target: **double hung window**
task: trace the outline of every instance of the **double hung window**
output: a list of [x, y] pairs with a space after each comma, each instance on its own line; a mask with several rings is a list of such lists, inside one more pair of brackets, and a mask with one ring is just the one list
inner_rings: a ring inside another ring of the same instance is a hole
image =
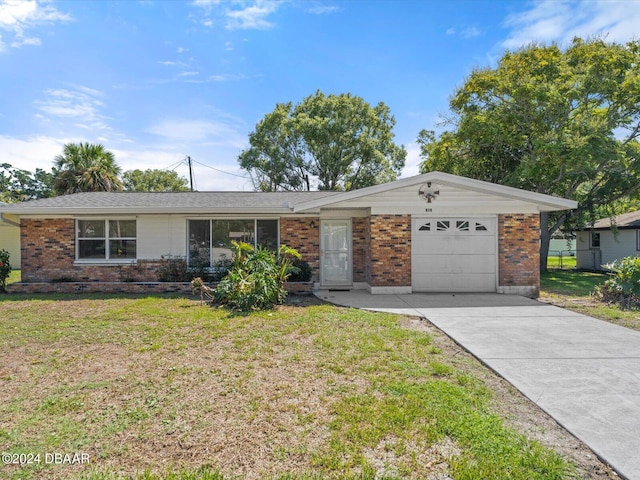
[[92, 219], [82, 220], [78, 219], [76, 223], [76, 258], [80, 260], [131, 261], [136, 259], [137, 245], [136, 220], [122, 219]]

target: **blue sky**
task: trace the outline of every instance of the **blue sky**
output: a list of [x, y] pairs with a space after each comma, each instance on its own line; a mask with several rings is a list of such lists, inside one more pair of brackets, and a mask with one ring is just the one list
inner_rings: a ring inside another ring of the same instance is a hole
[[198, 190], [252, 190], [251, 183], [236, 161], [256, 123], [280, 101], [297, 103], [317, 90], [335, 94], [350, 92], [373, 104], [384, 101], [396, 118], [395, 141], [406, 146], [409, 154], [403, 176], [418, 174], [419, 154], [415, 139], [421, 128], [436, 129], [441, 114], [446, 114], [448, 97], [475, 67], [492, 66], [506, 49], [514, 49], [533, 41], [566, 45], [573, 36], [607, 35], [610, 41], [624, 42], [640, 36], [640, 0], [549, 0], [545, 1], [485, 0], [279, 0], [224, 0], [66, 1], [0, 0], [0, 162], [33, 171], [38, 167], [48, 170], [66, 142], [99, 142], [114, 153], [122, 170], [171, 167], [186, 177], [187, 168], [179, 163], [189, 154], [193, 160]]

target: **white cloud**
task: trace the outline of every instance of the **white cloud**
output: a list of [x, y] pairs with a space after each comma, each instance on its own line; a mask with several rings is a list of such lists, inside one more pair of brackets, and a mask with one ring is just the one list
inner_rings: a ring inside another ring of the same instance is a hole
[[420, 148], [417, 143], [413, 142], [406, 146], [407, 154], [405, 165], [400, 176], [404, 178], [420, 174], [420, 164], [423, 160], [420, 156]]
[[[61, 154], [65, 144], [83, 142], [88, 140], [82, 137], [52, 138], [54, 137], [33, 135], [20, 138], [0, 135], [0, 148], [12, 166], [33, 172], [38, 168], [51, 172], [56, 156]], [[194, 162], [194, 171], [197, 189], [204, 191], [209, 190], [252, 190], [250, 180], [230, 175], [205, 167], [199, 164], [209, 165], [224, 171], [242, 175], [237, 163], [235, 151], [227, 149], [195, 148], [189, 150]], [[185, 152], [178, 147], [168, 148], [138, 144], [128, 146], [118, 145], [114, 148], [108, 144], [109, 138], [100, 136], [94, 141], [104, 144], [114, 155], [117, 163], [123, 171], [137, 169], [161, 169], [175, 164], [186, 157]], [[185, 164], [175, 169], [180, 176], [188, 177], [188, 170]]]
[[574, 36], [586, 38], [596, 36], [605, 36], [608, 41], [624, 42], [638, 37], [638, 26], [640, 22], [640, 4], [629, 0], [543, 0], [533, 3], [530, 9], [508, 16], [505, 22], [505, 26], [511, 29], [509, 36], [502, 44], [504, 48], [515, 49], [534, 42], [548, 43], [557, 42], [562, 45], [568, 45]]
[[341, 9], [337, 6], [331, 5], [321, 5], [313, 7], [312, 7], [308, 9], [308, 12], [317, 15], [330, 14], [338, 12]]
[[246, 143], [246, 133], [240, 131], [238, 126], [234, 122], [227, 119], [213, 120], [170, 119], [159, 122], [146, 130], [148, 132], [161, 137], [170, 144], [178, 146], [209, 145], [225, 146], [239, 149], [244, 147]]
[[103, 95], [100, 91], [83, 86], [75, 86], [68, 89], [50, 89], [44, 92], [48, 98], [35, 102], [40, 112], [35, 117], [44, 122], [50, 122], [53, 116], [58, 120], [65, 119], [70, 119], [74, 121], [74, 125], [79, 128], [91, 130], [111, 130], [106, 122], [107, 118], [101, 112], [105, 105], [101, 99]]
[[275, 25], [266, 18], [277, 10], [279, 3], [271, 0], [257, 0], [254, 4], [239, 10], [228, 10], [226, 13], [227, 21], [226, 28], [231, 30], [236, 29], [267, 29], [271, 28]]
[[[54, 7], [50, 5], [39, 3], [35, 0], [0, 0], [0, 29], [8, 32], [12, 36], [11, 45], [14, 49], [26, 45], [37, 46], [41, 45], [41, 41], [38, 37], [32, 36], [27, 36], [26, 32], [44, 24], [50, 24], [61, 22], [71, 21], [72, 17], [68, 14], [60, 12]], [[0, 51], [4, 51], [6, 43], [0, 39]]]
[[461, 38], [467, 39], [477, 37], [481, 35], [481, 31], [478, 28], [474, 27], [469, 27], [465, 29], [459, 34], [463, 37]]

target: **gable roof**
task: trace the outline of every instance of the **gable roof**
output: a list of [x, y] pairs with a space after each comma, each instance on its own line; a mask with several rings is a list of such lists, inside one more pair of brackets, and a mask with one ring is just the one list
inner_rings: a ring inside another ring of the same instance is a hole
[[540, 211], [552, 211], [577, 208], [577, 202], [571, 200], [491, 183], [441, 172], [435, 171], [402, 179], [396, 181], [342, 193], [340, 196], [335, 196], [313, 199], [294, 205], [294, 212], [300, 212], [330, 206], [336, 203], [364, 197], [368, 195], [373, 195], [404, 187], [416, 186], [429, 182], [433, 182], [437, 184], [460, 188], [471, 191], [537, 204]]
[[607, 230], [614, 226], [619, 229], [640, 229], [640, 210], [623, 214], [622, 214], [612, 218], [609, 217], [597, 220], [594, 224], [592, 228], [587, 228], [584, 230], [598, 229], [603, 230]]

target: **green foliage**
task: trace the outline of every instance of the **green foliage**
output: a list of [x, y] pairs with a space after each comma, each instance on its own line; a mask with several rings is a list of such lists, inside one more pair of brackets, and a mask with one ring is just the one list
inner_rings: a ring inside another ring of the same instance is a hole
[[407, 150], [393, 142], [395, 120], [387, 106], [381, 102], [373, 107], [360, 97], [349, 94], [325, 95], [318, 91], [295, 106], [291, 103], [279, 104], [256, 125], [256, 130], [249, 135], [250, 148], [241, 152], [238, 163], [252, 175], [256, 189], [265, 191], [288, 190], [311, 190], [311, 177], [317, 178], [319, 190], [350, 190], [385, 182], [396, 179], [404, 165]]
[[311, 280], [312, 276], [312, 271], [311, 267], [307, 261], [300, 259], [294, 259], [292, 263], [293, 267], [294, 267], [298, 270], [291, 273], [287, 281], [294, 282], [307, 282]]
[[260, 247], [256, 249], [244, 242], [232, 242], [235, 249], [235, 254], [232, 266], [227, 275], [222, 279], [212, 294], [215, 300], [232, 308], [244, 311], [268, 309], [283, 302], [287, 294], [283, 284], [294, 269], [291, 258], [300, 258], [300, 254], [296, 250], [281, 245], [278, 257], [270, 250]]
[[418, 139], [424, 161], [421, 166], [422, 172], [438, 170], [576, 200], [579, 204], [577, 211], [541, 217], [543, 226], [541, 265], [544, 271], [550, 235], [568, 220], [568, 227], [592, 220], [596, 210], [601, 214], [622, 198], [637, 195], [640, 187], [640, 41], [634, 40], [626, 44], [608, 43], [601, 39], [583, 40], [577, 37], [565, 51], [556, 46], [530, 45], [518, 51], [505, 53], [495, 68], [476, 69], [452, 97], [450, 104], [451, 114], [444, 123], [448, 129], [439, 134], [423, 129]]
[[626, 257], [604, 266], [614, 274], [595, 290], [595, 296], [606, 302], [616, 303], [625, 308], [636, 308], [640, 306], [640, 257]]
[[8, 203], [19, 202], [34, 199], [51, 197], [53, 194], [53, 189], [54, 173], [48, 172], [39, 168], [36, 169], [35, 173], [13, 167], [9, 163], [4, 163], [0, 165], [0, 201]]
[[188, 191], [189, 189], [186, 178], [180, 176], [174, 171], [154, 169], [141, 170], [136, 169], [124, 172], [122, 179], [123, 186], [125, 191], [150, 192], [175, 192]]
[[6, 288], [7, 280], [11, 274], [12, 269], [9, 260], [10, 255], [9, 252], [3, 249], [0, 249], [0, 292], [5, 292]]
[[84, 143], [71, 143], [64, 146], [63, 154], [55, 157], [56, 174], [54, 188], [58, 195], [92, 191], [122, 191], [122, 184], [119, 178], [120, 168], [116, 163], [113, 153], [105, 149], [103, 145]]

